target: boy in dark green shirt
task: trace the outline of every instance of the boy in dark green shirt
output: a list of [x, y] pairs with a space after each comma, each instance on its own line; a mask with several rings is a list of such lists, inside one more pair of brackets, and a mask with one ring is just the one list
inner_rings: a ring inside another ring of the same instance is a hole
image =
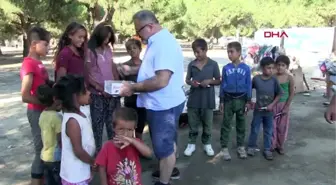
[[188, 119], [190, 131], [189, 132], [189, 143], [183, 154], [190, 157], [197, 147], [195, 145], [198, 134], [198, 127], [200, 124], [203, 126], [202, 141], [205, 151], [208, 156], [213, 156], [214, 152], [211, 145], [211, 136], [213, 120], [213, 110], [216, 106], [215, 99], [215, 94], [214, 85], [220, 85], [220, 73], [219, 68], [217, 62], [214, 61], [207, 57], [207, 42], [203, 39], [196, 39], [192, 44], [192, 46], [196, 59], [189, 63], [186, 78], [186, 83], [191, 86], [188, 100], [187, 104], [188, 112]]

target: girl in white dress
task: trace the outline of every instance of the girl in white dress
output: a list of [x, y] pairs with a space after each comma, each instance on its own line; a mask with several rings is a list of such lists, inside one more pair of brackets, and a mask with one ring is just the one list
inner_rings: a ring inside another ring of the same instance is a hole
[[62, 149], [61, 166], [60, 177], [61, 175], [63, 185], [87, 185], [91, 179], [91, 167], [95, 168], [93, 155], [95, 151], [95, 143], [91, 125], [86, 115], [80, 110], [80, 106], [89, 104], [90, 100], [90, 93], [86, 88], [83, 77], [78, 77], [70, 75], [66, 75], [59, 80], [54, 87], [57, 95], [56, 97], [62, 101], [63, 115], [61, 135], [62, 139]]

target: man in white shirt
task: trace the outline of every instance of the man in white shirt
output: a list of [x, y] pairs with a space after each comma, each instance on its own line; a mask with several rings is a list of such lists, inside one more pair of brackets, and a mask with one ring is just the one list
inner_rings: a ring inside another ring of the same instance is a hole
[[[133, 18], [137, 34], [147, 43], [147, 47], [138, 75], [137, 83], [134, 84], [126, 83], [121, 87], [120, 95], [125, 96], [130, 96], [135, 92], [139, 92], [137, 103], [137, 107], [145, 107], [147, 111], [147, 116], [154, 152], [160, 163], [160, 172], [152, 175], [159, 176], [160, 181], [155, 185], [168, 185], [170, 178], [178, 178], [179, 174], [177, 168], [174, 168], [176, 160], [175, 155], [176, 150], [177, 124], [179, 117], [184, 107], [185, 100], [185, 96], [183, 88], [184, 82], [184, 58], [180, 45], [172, 34], [166, 29], [162, 28], [154, 14], [151, 11], [143, 10], [136, 13]], [[133, 69], [129, 72], [134, 73]]]

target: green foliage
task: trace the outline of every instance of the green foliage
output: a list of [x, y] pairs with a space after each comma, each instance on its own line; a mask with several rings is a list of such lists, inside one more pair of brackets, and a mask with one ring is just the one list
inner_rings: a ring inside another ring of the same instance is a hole
[[49, 29], [53, 34], [58, 35], [70, 21], [76, 21], [83, 22], [83, 18], [85, 15], [84, 11], [84, 7], [76, 1], [72, 1], [58, 0], [57, 1], [51, 0], [2, 0], [0, 7], [3, 17], [6, 21], [3, 25], [7, 26], [8, 30], [16, 30], [9, 33], [16, 34], [23, 34], [33, 25], [40, 25], [45, 27]]
[[[151, 10], [155, 13], [162, 24], [171, 31], [179, 38], [210, 37], [213, 36], [218, 38], [223, 35], [235, 35], [238, 29], [241, 36], [251, 36], [257, 29], [264, 28], [274, 28], [301, 27], [336, 26], [336, 0], [222, 0], [111, 0], [2, 0], [0, 4], [0, 35], [2, 39], [20, 34], [24, 34], [31, 25], [38, 24], [44, 26], [56, 36], [58, 36], [69, 22], [73, 21], [77, 21], [86, 25], [89, 29], [93, 29], [97, 22], [104, 21], [110, 22], [119, 33], [124, 36], [130, 36], [135, 34], [134, 27], [131, 19], [133, 14], [142, 9], [147, 9]], [[106, 15], [111, 16], [106, 19]]]

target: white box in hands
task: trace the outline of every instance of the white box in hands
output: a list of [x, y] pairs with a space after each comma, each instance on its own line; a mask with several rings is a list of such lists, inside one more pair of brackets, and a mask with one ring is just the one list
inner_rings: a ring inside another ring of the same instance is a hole
[[[123, 85], [123, 82], [125, 81], [119, 81], [109, 80], [105, 80], [104, 83], [104, 91], [107, 93], [112, 95], [113, 96], [119, 96], [120, 90]], [[127, 81], [132, 84], [134, 82]], [[137, 94], [139, 93], [135, 93], [133, 94]]]

